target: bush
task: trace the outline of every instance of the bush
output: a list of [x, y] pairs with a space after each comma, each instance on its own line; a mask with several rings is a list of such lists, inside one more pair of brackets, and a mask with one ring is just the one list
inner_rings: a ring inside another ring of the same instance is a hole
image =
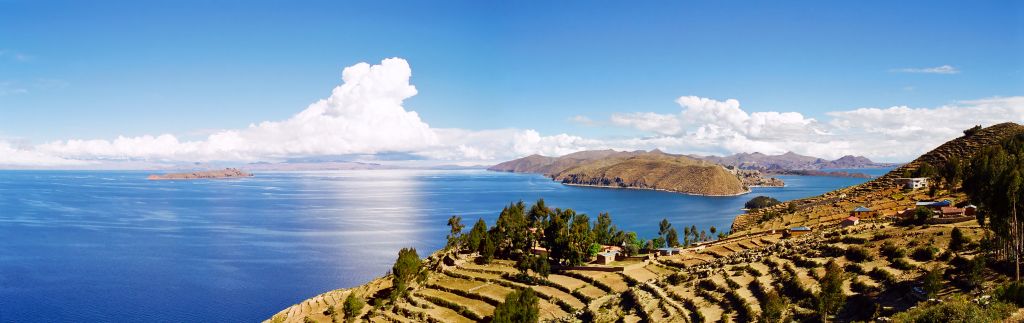
[[897, 314], [892, 317], [893, 322], [901, 323], [904, 322], [999, 322], [1011, 315], [1016, 309], [1011, 305], [1000, 302], [996, 302], [986, 305], [981, 305], [973, 302], [962, 296], [958, 296], [940, 303], [922, 306]]
[[844, 270], [847, 272], [859, 274], [864, 274], [866, 273], [863, 268], [860, 264], [853, 263], [849, 263], [844, 266]]
[[951, 233], [949, 245], [949, 250], [955, 252], [963, 251], [970, 242], [969, 238], [965, 237], [962, 232], [959, 228], [954, 228]]
[[995, 291], [994, 296], [999, 300], [1006, 302], [1015, 304], [1019, 306], [1024, 306], [1024, 282], [1013, 282], [997, 287]]
[[748, 201], [744, 204], [745, 208], [750, 209], [757, 209], [774, 206], [782, 202], [774, 198], [769, 197], [765, 196], [758, 196]]
[[896, 269], [905, 270], [909, 270], [914, 268], [915, 266], [909, 262], [906, 258], [897, 258], [892, 261], [891, 267]]
[[876, 267], [869, 272], [868, 275], [884, 285], [890, 286], [895, 284], [897, 281], [895, 275], [890, 272], [879, 267]]
[[865, 238], [849, 236], [845, 236], [840, 240], [844, 243], [851, 244], [863, 244], [867, 242], [867, 239]]
[[821, 290], [818, 293], [816, 298], [819, 314], [824, 317], [838, 313], [845, 301], [845, 295], [842, 288], [845, 279], [843, 269], [833, 260], [826, 264], [826, 272], [820, 283]]
[[399, 251], [398, 258], [392, 268], [393, 282], [393, 289], [389, 299], [393, 302], [400, 297], [404, 296], [409, 284], [415, 279], [422, 280], [424, 277], [421, 272], [422, 261], [419, 257], [415, 248], [404, 248]]
[[788, 301], [776, 291], [774, 290], [767, 292], [762, 303], [762, 309], [759, 322], [768, 322], [773, 323], [785, 321], [785, 314], [789, 306]]
[[[344, 302], [343, 309], [346, 319], [350, 320], [354, 320], [361, 311], [365, 304], [363, 300], [355, 296], [355, 293], [349, 293]], [[331, 307], [332, 312], [334, 307]]]
[[925, 272], [922, 277], [922, 286], [928, 298], [935, 298], [938, 294], [942, 287], [942, 279], [943, 269], [939, 268], [936, 268]]
[[851, 246], [846, 249], [845, 256], [848, 260], [855, 262], [859, 262], [870, 261], [874, 259], [869, 250], [865, 248], [858, 246]]
[[939, 249], [932, 246], [922, 246], [914, 249], [912, 253], [911, 252], [911, 257], [916, 260], [924, 262], [925, 261], [930, 261], [935, 259], [935, 257], [938, 253]]
[[504, 302], [495, 307], [493, 318], [491, 322], [496, 323], [527, 322], [538, 322], [539, 318], [539, 299], [532, 289], [528, 288], [513, 292], [507, 295]]

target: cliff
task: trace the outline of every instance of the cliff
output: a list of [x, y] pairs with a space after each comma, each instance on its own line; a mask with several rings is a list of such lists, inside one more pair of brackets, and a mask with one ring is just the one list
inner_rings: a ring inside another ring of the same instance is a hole
[[179, 180], [202, 179], [216, 179], [233, 178], [250, 177], [254, 175], [234, 168], [227, 168], [222, 170], [198, 171], [194, 172], [182, 173], [156, 174], [150, 175], [146, 178], [149, 180]]

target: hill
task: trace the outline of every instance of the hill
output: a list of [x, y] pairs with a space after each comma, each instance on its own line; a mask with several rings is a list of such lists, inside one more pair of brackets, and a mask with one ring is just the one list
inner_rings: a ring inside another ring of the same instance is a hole
[[702, 195], [735, 195], [749, 192], [749, 188], [743, 184], [738, 176], [720, 165], [686, 157], [666, 154], [659, 151], [609, 157], [586, 162], [550, 175], [553, 179], [564, 184], [624, 188], [651, 189]]
[[527, 173], [540, 173], [564, 184], [573, 185], [621, 188], [662, 190], [689, 194], [706, 195], [734, 195], [749, 192], [749, 187], [760, 186], [784, 186], [781, 180], [763, 177], [758, 170], [748, 170], [728, 169], [715, 163], [680, 155], [668, 154], [656, 149], [648, 152], [642, 151], [623, 152], [611, 150], [582, 151], [559, 157], [549, 157], [534, 155], [502, 163], [488, 168], [488, 170]]
[[754, 169], [769, 172], [796, 170], [813, 170], [837, 168], [874, 168], [895, 166], [895, 164], [883, 163], [876, 163], [865, 157], [848, 155], [835, 160], [828, 160], [821, 158], [801, 155], [791, 152], [778, 155], [768, 155], [757, 152], [752, 153], [739, 153], [728, 156], [692, 156], [692, 157], [742, 169]]
[[522, 173], [535, 173], [549, 175], [557, 173], [563, 170], [589, 162], [607, 158], [626, 157], [633, 156], [644, 153], [643, 151], [623, 152], [612, 150], [591, 150], [577, 152], [558, 157], [550, 157], [538, 155], [533, 155], [501, 163], [488, 168], [487, 170]]
[[[815, 218], [816, 223], [827, 221], [837, 222], [842, 219], [843, 211], [861, 205], [873, 206], [879, 212], [885, 215], [894, 215], [899, 211], [904, 209], [913, 202], [906, 199], [892, 199], [901, 189], [896, 179], [915, 173], [922, 165], [928, 165], [940, 169], [953, 157], [963, 160], [972, 157], [983, 148], [1024, 132], [1024, 126], [1014, 123], [1003, 123], [981, 129], [970, 135], [965, 135], [945, 143], [910, 162], [899, 167], [880, 177], [858, 185], [830, 192], [817, 196], [791, 201], [796, 207], [796, 212], [807, 218]], [[766, 214], [772, 213], [785, 214], [789, 205], [780, 205], [737, 216], [732, 225], [732, 232], [770, 228], [772, 224], [779, 225], [801, 223], [797, 220], [784, 220], [780, 223], [773, 222], [766, 224]], [[819, 215], [839, 213], [839, 217], [818, 219]]]

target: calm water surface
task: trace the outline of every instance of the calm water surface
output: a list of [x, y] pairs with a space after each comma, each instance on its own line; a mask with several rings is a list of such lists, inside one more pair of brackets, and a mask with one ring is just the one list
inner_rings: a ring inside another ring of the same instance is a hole
[[[744, 202], [755, 195], [732, 197], [698, 197], [664, 192], [562, 186], [541, 176], [477, 171], [395, 171], [297, 172], [259, 173], [256, 177], [236, 180], [146, 181], [144, 172], [68, 171], [0, 171], [0, 322], [71, 321], [247, 322], [261, 320], [290, 305], [330, 289], [355, 286], [386, 273], [400, 248], [414, 245], [423, 256], [443, 245], [448, 216], [460, 214], [468, 224], [480, 217], [492, 224], [502, 206], [512, 201], [533, 201], [543, 196], [552, 207], [568, 207], [595, 217], [598, 212], [608, 211], [621, 229], [633, 230], [646, 237], [653, 236], [662, 217], [676, 224], [727, 229]], [[757, 188], [754, 193], [784, 200], [814, 195], [865, 181], [851, 178], [782, 176], [788, 188]]]

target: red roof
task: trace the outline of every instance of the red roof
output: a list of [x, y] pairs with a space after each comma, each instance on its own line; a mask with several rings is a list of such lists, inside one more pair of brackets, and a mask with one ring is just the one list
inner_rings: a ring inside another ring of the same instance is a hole
[[860, 220], [859, 219], [859, 218], [855, 216], [849, 216], [851, 217], [847, 217], [846, 220], [855, 222]]
[[941, 207], [939, 211], [943, 214], [960, 214], [964, 212], [964, 209], [959, 208], [955, 207]]

